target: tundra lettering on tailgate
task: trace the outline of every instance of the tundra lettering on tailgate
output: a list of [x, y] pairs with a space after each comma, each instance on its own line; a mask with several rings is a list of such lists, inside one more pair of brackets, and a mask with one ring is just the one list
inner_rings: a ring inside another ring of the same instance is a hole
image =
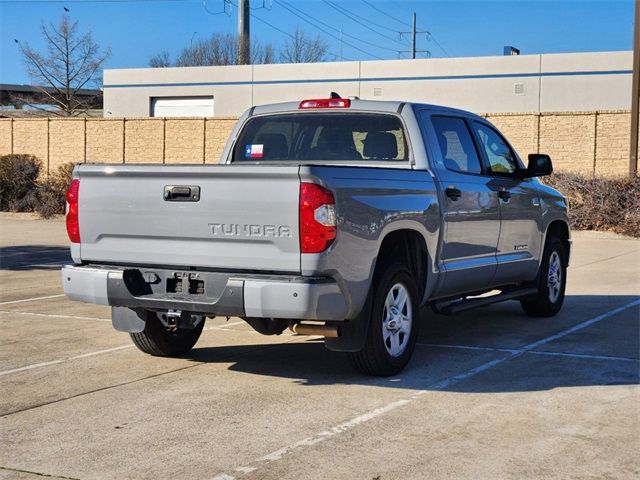
[[236, 224], [214, 223], [210, 223], [209, 226], [213, 235], [220, 237], [272, 237], [276, 238], [281, 237], [292, 237], [291, 227], [287, 225], [274, 225], [252, 224]]

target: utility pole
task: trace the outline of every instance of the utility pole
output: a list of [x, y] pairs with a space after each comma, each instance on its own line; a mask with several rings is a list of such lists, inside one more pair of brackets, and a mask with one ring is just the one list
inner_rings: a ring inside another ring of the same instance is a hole
[[414, 59], [416, 58], [416, 12], [413, 13], [412, 32], [412, 43], [411, 58]]
[[411, 37], [411, 51], [398, 51], [400, 56], [405, 53], [410, 53], [412, 59], [416, 59], [416, 53], [423, 53], [430, 57], [431, 53], [429, 50], [417, 50], [417, 34], [427, 34], [427, 39], [430, 34], [428, 31], [417, 31], [417, 16], [415, 11], [412, 17], [412, 30], [409, 32], [400, 32], [400, 38], [406, 38], [409, 34]]
[[251, 64], [250, 47], [250, 4], [249, 0], [238, 0], [238, 64], [242, 65]]
[[635, 0], [635, 7], [634, 35], [633, 56], [632, 85], [631, 120], [630, 144], [629, 167], [629, 177], [635, 177], [638, 172], [638, 135], [639, 119], [640, 87], [640, 14], [639, 1]]
[[343, 31], [341, 27], [340, 30], [340, 61], [343, 61]]

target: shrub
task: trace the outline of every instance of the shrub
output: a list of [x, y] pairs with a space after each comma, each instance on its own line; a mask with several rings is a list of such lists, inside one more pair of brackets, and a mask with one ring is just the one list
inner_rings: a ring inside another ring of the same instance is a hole
[[543, 181], [547, 184], [563, 193], [569, 200], [569, 216], [572, 228], [578, 230], [599, 230], [610, 231], [640, 238], [640, 177], [630, 178], [608, 178], [590, 177], [569, 173], [555, 173], [549, 177], [545, 177]]
[[33, 210], [37, 202], [37, 181], [42, 165], [41, 161], [34, 156], [21, 154], [12, 154], [0, 157], [0, 210], [7, 211], [24, 212]]
[[38, 200], [35, 206], [35, 211], [43, 218], [50, 218], [57, 214], [63, 214], [65, 210], [66, 195], [72, 176], [72, 172], [75, 165], [71, 161], [58, 167], [55, 172], [50, 175], [48, 179], [40, 184], [38, 188]]

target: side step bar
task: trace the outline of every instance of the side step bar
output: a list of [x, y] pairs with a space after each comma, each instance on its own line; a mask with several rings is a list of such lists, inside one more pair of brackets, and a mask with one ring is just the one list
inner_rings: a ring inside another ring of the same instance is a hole
[[439, 301], [432, 304], [433, 310], [437, 313], [447, 315], [452, 315], [478, 307], [482, 307], [508, 300], [518, 299], [537, 294], [537, 288], [517, 288], [502, 292], [498, 294], [486, 297], [472, 298], [467, 298], [451, 300]]

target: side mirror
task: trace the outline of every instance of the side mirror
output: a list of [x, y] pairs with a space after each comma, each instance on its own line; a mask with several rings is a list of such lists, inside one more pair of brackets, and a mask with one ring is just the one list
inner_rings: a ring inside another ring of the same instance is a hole
[[525, 178], [548, 176], [553, 172], [553, 168], [551, 159], [548, 155], [544, 154], [529, 154], [528, 157], [529, 162], [527, 168], [524, 173]]

